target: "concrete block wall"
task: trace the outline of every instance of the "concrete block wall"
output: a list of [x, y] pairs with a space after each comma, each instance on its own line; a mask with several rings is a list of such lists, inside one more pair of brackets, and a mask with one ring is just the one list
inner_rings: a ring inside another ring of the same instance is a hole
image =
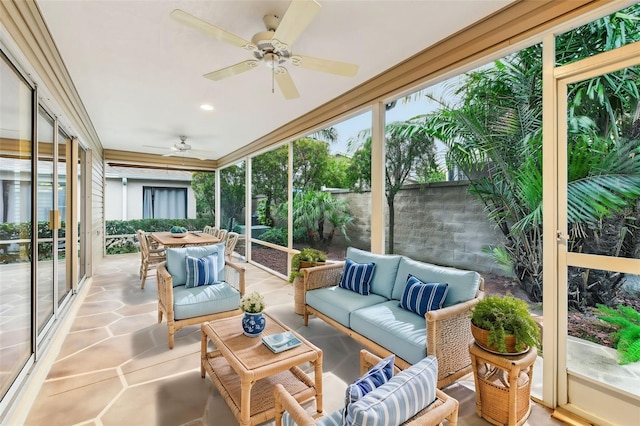
[[[446, 182], [424, 185], [412, 185], [404, 188], [395, 196], [395, 234], [394, 253], [405, 255], [414, 259], [436, 264], [504, 275], [510, 274], [489, 255], [482, 251], [486, 247], [499, 244], [503, 239], [502, 235], [488, 219], [484, 207], [468, 193], [468, 182]], [[370, 193], [334, 193], [335, 197], [347, 199], [351, 214], [356, 218], [349, 230], [350, 243], [342, 238], [335, 238], [333, 243], [350, 245], [364, 249], [369, 249], [371, 232], [370, 217]], [[388, 225], [388, 210], [385, 205], [385, 225]], [[388, 242], [388, 228], [385, 236]]]

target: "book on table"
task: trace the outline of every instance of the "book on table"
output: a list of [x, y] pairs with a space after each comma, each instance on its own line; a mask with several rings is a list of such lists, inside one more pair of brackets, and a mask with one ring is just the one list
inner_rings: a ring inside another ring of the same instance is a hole
[[272, 352], [277, 353], [299, 346], [302, 342], [290, 331], [285, 331], [287, 332], [278, 333], [265, 336], [262, 337], [262, 341]]

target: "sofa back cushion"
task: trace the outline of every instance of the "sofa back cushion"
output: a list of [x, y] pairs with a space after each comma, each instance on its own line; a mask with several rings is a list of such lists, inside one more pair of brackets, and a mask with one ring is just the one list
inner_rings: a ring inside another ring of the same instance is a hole
[[448, 283], [448, 291], [442, 307], [451, 306], [474, 298], [479, 288], [480, 282], [480, 275], [474, 271], [469, 271], [435, 265], [410, 259], [403, 256], [399, 263], [397, 274], [392, 294], [392, 299], [400, 300], [404, 292], [409, 274], [414, 276], [423, 282]]
[[351, 247], [347, 247], [346, 258], [358, 263], [375, 263], [375, 270], [371, 282], [371, 287], [370, 291], [375, 294], [380, 295], [389, 299], [391, 298], [399, 263], [402, 257], [398, 255], [386, 255], [374, 254], [370, 252]]
[[436, 400], [438, 368], [437, 359], [433, 356], [428, 356], [395, 376], [383, 385], [370, 392], [358, 401], [349, 405], [346, 410], [346, 425], [365, 425], [369, 426], [396, 425], [402, 424]]
[[167, 248], [166, 253], [167, 260], [166, 263], [167, 271], [171, 274], [173, 287], [186, 284], [187, 278], [186, 257], [187, 255], [198, 258], [202, 258], [217, 252], [217, 275], [218, 281], [224, 281], [224, 271], [225, 259], [224, 255], [225, 247], [224, 243], [219, 243], [214, 245], [194, 246], [179, 248]]

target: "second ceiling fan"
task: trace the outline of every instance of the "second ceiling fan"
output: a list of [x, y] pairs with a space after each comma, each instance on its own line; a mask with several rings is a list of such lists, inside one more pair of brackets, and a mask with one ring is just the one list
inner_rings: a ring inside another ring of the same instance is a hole
[[174, 10], [171, 14], [172, 18], [217, 39], [247, 50], [253, 54], [254, 59], [247, 60], [225, 68], [205, 74], [204, 77], [216, 81], [256, 68], [262, 62], [272, 69], [272, 76], [286, 99], [294, 99], [299, 97], [299, 93], [288, 71], [283, 65], [287, 63], [303, 68], [343, 76], [352, 77], [358, 72], [358, 65], [342, 62], [305, 56], [292, 53], [291, 46], [313, 19], [322, 7], [314, 0], [293, 0], [281, 20], [277, 15], [265, 15], [263, 19], [268, 31], [256, 33], [249, 41], [194, 16], [180, 9]]

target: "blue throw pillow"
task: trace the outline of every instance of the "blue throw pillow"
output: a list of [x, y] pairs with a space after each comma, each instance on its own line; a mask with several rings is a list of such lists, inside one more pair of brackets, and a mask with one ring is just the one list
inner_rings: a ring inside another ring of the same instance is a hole
[[445, 299], [448, 291], [448, 283], [425, 283], [412, 275], [408, 274], [407, 283], [403, 295], [399, 304], [400, 307], [411, 311], [423, 316], [429, 311], [442, 308]]
[[209, 285], [218, 282], [218, 271], [217, 267], [218, 259], [218, 253], [214, 253], [212, 254], [201, 258], [193, 257], [188, 255], [185, 257], [187, 277], [185, 288], [191, 288], [205, 285]]
[[393, 377], [395, 356], [393, 354], [383, 359], [370, 369], [370, 370], [347, 387], [345, 398], [345, 406], [346, 406], [359, 400], [367, 394], [389, 381]]
[[370, 295], [370, 287], [375, 267], [375, 263], [357, 263], [349, 259], [346, 259], [344, 271], [339, 284], [340, 287], [356, 292], [363, 295]]

